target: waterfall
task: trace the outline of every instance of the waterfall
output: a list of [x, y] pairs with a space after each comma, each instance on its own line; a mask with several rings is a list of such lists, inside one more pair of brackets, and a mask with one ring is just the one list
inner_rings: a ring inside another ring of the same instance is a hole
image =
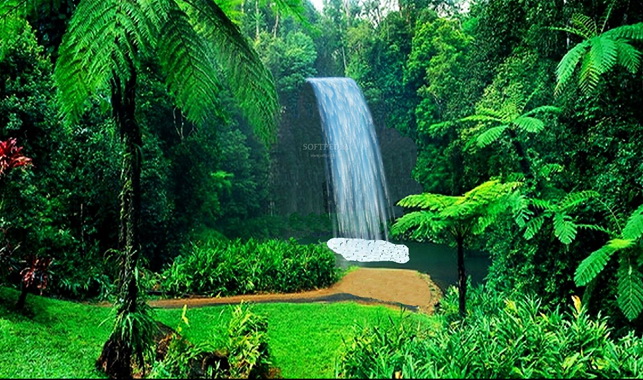
[[350, 258], [359, 257], [359, 261], [404, 260], [394, 256], [395, 247], [403, 247], [406, 251], [408, 261], [408, 248], [392, 244], [382, 240], [388, 240], [387, 225], [391, 207], [387, 191], [386, 179], [378, 142], [371, 114], [361, 90], [353, 79], [347, 78], [310, 78], [306, 80], [312, 85], [318, 104], [325, 143], [312, 145], [306, 148], [322, 151], [327, 159], [327, 176], [331, 194], [332, 208], [335, 215], [335, 236], [345, 239], [331, 239], [328, 244], [334, 251], [347, 257], [346, 247], [352, 252]]

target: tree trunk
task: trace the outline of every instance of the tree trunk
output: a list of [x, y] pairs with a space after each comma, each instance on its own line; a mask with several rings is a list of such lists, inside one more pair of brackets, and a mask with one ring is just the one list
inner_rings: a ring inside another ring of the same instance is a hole
[[456, 239], [457, 243], [457, 255], [458, 277], [459, 306], [459, 311], [461, 316], [464, 317], [466, 313], [466, 274], [464, 260], [464, 237], [459, 235]]
[[525, 176], [525, 179], [529, 180], [533, 180], [534, 178], [531, 168], [531, 166], [527, 158], [526, 152], [524, 150], [522, 145], [518, 139], [516, 132], [512, 128], [508, 128], [507, 130], [511, 139], [513, 145], [519, 158], [519, 163], [521, 170]]
[[21, 311], [24, 307], [26, 303], [26, 299], [28, 295], [28, 289], [26, 286], [22, 285], [20, 295], [16, 304], [16, 309]]
[[[130, 77], [123, 86], [120, 79], [115, 78], [112, 83], [112, 98], [113, 116], [117, 124], [124, 147], [123, 169], [121, 175], [122, 186], [121, 199], [119, 242], [121, 257], [119, 276], [119, 302], [117, 312], [118, 316], [137, 312], [137, 302], [139, 297], [138, 286], [135, 273], [140, 255], [140, 244], [139, 233], [141, 201], [141, 155], [142, 137], [140, 127], [135, 119], [135, 105], [136, 73], [133, 68], [130, 72]], [[102, 368], [111, 378], [132, 378], [131, 366], [133, 355], [140, 357], [140, 353], [133, 352], [130, 342], [121, 340], [118, 334], [113, 333], [104, 346], [101, 355], [97, 361], [97, 367]]]

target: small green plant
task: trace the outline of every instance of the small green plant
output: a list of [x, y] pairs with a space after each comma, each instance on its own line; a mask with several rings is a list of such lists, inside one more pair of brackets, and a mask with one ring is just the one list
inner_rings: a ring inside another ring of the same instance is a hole
[[230, 371], [231, 378], [265, 378], [269, 376], [272, 364], [268, 345], [268, 337], [267, 333], [268, 327], [267, 318], [253, 313], [247, 304], [243, 303], [234, 307], [228, 330], [228, 340], [227, 349], [229, 353]]

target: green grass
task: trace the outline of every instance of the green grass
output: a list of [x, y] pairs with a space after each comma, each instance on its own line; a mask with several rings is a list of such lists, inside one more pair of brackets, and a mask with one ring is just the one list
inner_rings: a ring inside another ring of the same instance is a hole
[[[94, 378], [105, 377], [92, 366], [111, 330], [111, 321], [101, 324], [110, 314], [111, 309], [29, 295], [27, 302], [27, 312], [25, 316], [13, 312], [12, 307], [18, 295], [16, 291], [0, 287], [0, 378], [30, 377], [39, 378]], [[316, 303], [312, 304], [255, 304], [252, 309], [255, 313], [264, 315], [268, 318], [269, 342], [274, 364], [282, 370], [282, 376], [286, 378], [333, 378], [335, 361], [343, 339], [353, 334], [353, 325], [372, 326], [387, 318], [401, 318], [404, 313], [380, 306], [365, 306], [352, 303], [341, 303], [327, 304]], [[232, 308], [226, 306], [188, 309], [189, 328], [182, 331], [193, 343], [210, 342], [218, 346], [225, 335]], [[156, 318], [174, 329], [180, 321], [181, 309], [155, 310]], [[423, 315], [412, 315], [413, 318], [424, 319]]]

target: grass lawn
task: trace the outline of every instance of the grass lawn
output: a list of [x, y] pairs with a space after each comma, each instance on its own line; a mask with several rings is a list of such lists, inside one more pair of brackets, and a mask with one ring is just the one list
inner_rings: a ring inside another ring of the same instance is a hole
[[[95, 370], [93, 365], [111, 329], [111, 319], [101, 325], [110, 316], [111, 309], [29, 295], [27, 301], [27, 312], [23, 315], [12, 311], [13, 304], [19, 295], [17, 291], [0, 287], [0, 378], [93, 378], [104, 377], [102, 373]], [[269, 344], [275, 365], [281, 369], [283, 378], [333, 378], [335, 361], [343, 339], [352, 333], [354, 325], [372, 325], [389, 318], [400, 318], [411, 313], [397, 311], [381, 306], [364, 306], [353, 303], [315, 304], [282, 304], [255, 304], [252, 308], [254, 313], [267, 316], [269, 325]], [[191, 326], [183, 331], [187, 338], [195, 343], [208, 341], [216, 343], [223, 339], [231, 313], [231, 306], [215, 306], [188, 310], [187, 316]], [[181, 309], [163, 310], [155, 310], [156, 318], [174, 329], [180, 321]], [[415, 314], [411, 318], [423, 319], [428, 317]]]

